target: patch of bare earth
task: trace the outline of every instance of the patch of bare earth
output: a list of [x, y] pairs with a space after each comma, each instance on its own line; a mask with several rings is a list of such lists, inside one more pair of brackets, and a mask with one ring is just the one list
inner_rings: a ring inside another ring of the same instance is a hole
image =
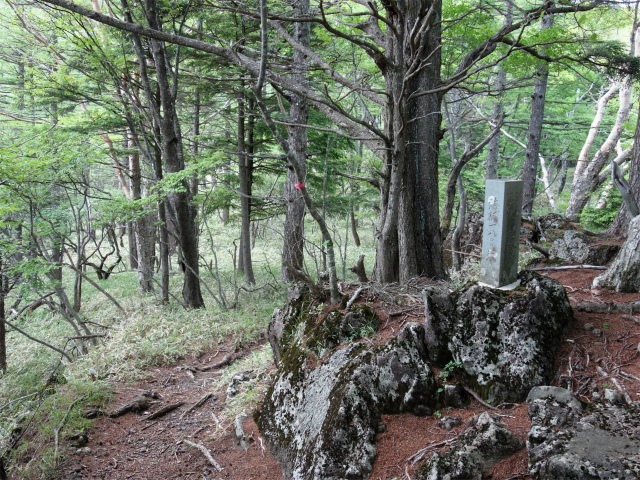
[[[208, 385], [219, 371], [215, 370], [202, 371], [202, 366], [214, 364], [224, 358], [224, 351], [181, 362], [178, 366], [154, 369], [149, 379], [134, 386], [115, 385], [116, 397], [110, 409], [123, 404], [145, 391], [153, 391], [161, 396], [163, 404], [184, 402], [183, 406], [155, 420], [147, 421], [147, 412], [97, 420], [89, 440], [90, 453], [68, 453], [59, 478], [67, 480], [220, 479], [240, 480], [259, 479], [282, 479], [279, 465], [262, 446], [263, 442], [251, 417], [244, 421], [244, 431], [255, 439], [247, 450], [235, 446], [230, 429], [221, 435], [215, 420], [223, 408], [224, 395], [212, 397], [201, 406], [187, 413], [187, 409], [211, 391]], [[567, 387], [588, 401], [593, 388], [620, 388], [635, 400], [640, 400], [640, 371], [638, 348], [640, 340], [640, 316], [617, 311], [616, 306], [640, 301], [640, 294], [624, 294], [603, 290], [590, 290], [591, 281], [600, 271], [579, 269], [543, 272], [564, 284], [572, 304], [609, 303], [611, 313], [594, 313], [576, 312], [576, 323], [569, 331], [556, 361], [557, 372], [553, 384]], [[370, 480], [387, 480], [408, 478], [433, 452], [449, 448], [464, 429], [469, 418], [488, 409], [475, 400], [467, 410], [440, 410], [440, 416], [456, 415], [462, 418], [462, 425], [450, 431], [439, 429], [437, 416], [387, 415], [382, 418], [388, 429], [377, 436], [378, 453]], [[380, 327], [375, 342], [382, 342], [397, 333], [405, 323], [422, 319], [421, 289], [426, 285], [421, 282], [402, 290], [389, 290], [373, 287], [362, 291], [357, 301], [372, 303], [380, 318]], [[489, 413], [500, 415], [505, 426], [525, 441], [530, 426], [526, 403], [506, 405]], [[527, 454], [525, 449], [499, 463], [484, 478], [500, 480], [528, 478]], [[217, 472], [202, 451], [188, 445], [186, 440], [203, 446], [223, 469]], [[355, 288], [343, 286], [353, 294]]]

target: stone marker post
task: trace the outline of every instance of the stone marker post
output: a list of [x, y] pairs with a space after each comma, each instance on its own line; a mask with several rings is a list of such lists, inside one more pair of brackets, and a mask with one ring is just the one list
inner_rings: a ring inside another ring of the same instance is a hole
[[486, 180], [482, 257], [480, 282], [492, 287], [512, 286], [517, 280], [522, 201], [523, 182], [518, 180]]

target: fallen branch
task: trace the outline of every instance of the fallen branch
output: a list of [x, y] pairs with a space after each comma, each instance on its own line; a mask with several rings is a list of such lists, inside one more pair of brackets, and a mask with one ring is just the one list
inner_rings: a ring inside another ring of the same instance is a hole
[[346, 305], [346, 309], [348, 310], [352, 304], [353, 304], [360, 294], [364, 289], [364, 287], [359, 287], [353, 295], [349, 300]]
[[202, 367], [198, 367], [200, 371], [207, 371], [216, 369], [229, 365], [235, 358], [236, 357], [232, 354], [227, 354], [222, 360], [213, 364]]
[[640, 378], [638, 377], [621, 370], [618, 370], [618, 373], [624, 377], [625, 377], [632, 380], [639, 381], [640, 383]]
[[157, 411], [147, 416], [145, 420], [148, 421], [158, 418], [178, 408], [183, 405], [184, 405], [185, 402], [178, 402], [176, 403], [167, 405], [161, 408]]
[[468, 387], [464, 385], [462, 385], [465, 391], [474, 397], [479, 403], [487, 408], [497, 411], [499, 411], [499, 409], [483, 400], [477, 393]]
[[203, 405], [207, 400], [213, 396], [213, 393], [208, 393], [202, 397], [193, 405], [186, 410], [185, 411], [180, 417], [180, 419], [181, 419], [189, 413]]
[[446, 251], [463, 255], [477, 257], [477, 258], [481, 258], [481, 255], [473, 254], [455, 250], [447, 249], [444, 250]]
[[531, 242], [528, 242], [528, 243], [530, 247], [531, 248], [537, 251], [547, 258], [551, 257], [550, 256], [550, 252], [545, 249]]
[[613, 383], [618, 390], [624, 397], [626, 402], [629, 404], [634, 403], [630, 396], [626, 389], [622, 386], [616, 378], [612, 376], [605, 372], [600, 366], [596, 367], [599, 374], [605, 378]]
[[621, 315], [622, 318], [626, 320], [630, 321], [636, 324], [636, 325], [640, 325], [640, 319], [630, 315]]
[[220, 473], [223, 469], [213, 457], [207, 448], [200, 444], [195, 443], [185, 439], [183, 442], [199, 450], [207, 459], [212, 466]]
[[[585, 303], [577, 303], [571, 307], [576, 311], [591, 313], [597, 313], [632, 312], [640, 311], [640, 302], [624, 303], [609, 302], [605, 303], [583, 302]], [[625, 315], [623, 318], [637, 323], [633, 318]]]
[[424, 457], [424, 454], [430, 450], [438, 448], [445, 446], [449, 446], [456, 442], [458, 438], [454, 438], [448, 440], [429, 445], [423, 448], [412, 455], [407, 459], [405, 463], [409, 463], [411, 462], [413, 466]]
[[59, 447], [59, 434], [62, 429], [66, 423], [69, 415], [75, 405], [86, 397], [82, 396], [77, 399], [71, 403], [59, 425], [54, 429], [54, 462], [57, 467], [57, 462]]
[[603, 266], [591, 265], [569, 265], [565, 266], [541, 267], [527, 269], [533, 271], [548, 271], [560, 270], [583, 269], [607, 270], [608, 267]]

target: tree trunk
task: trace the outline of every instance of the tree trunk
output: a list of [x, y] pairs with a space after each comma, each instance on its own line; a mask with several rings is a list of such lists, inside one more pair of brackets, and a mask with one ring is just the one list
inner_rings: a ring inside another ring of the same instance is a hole
[[[640, 201], [640, 115], [639, 113], [634, 137], [634, 141], [629, 168], [629, 184], [633, 195], [637, 201]], [[622, 236], [627, 234], [631, 217], [625, 204], [623, 204], [612, 224], [605, 232], [609, 235]]]
[[167, 225], [166, 210], [166, 205], [165, 201], [158, 202], [158, 215], [160, 222], [160, 246], [159, 250], [160, 256], [161, 278], [161, 295], [164, 303], [169, 303], [169, 237]]
[[441, 136], [441, 93], [415, 94], [432, 90], [440, 85], [441, 54], [440, 49], [441, 26], [439, 22], [433, 22], [414, 39], [417, 24], [427, 20], [427, 16], [440, 19], [442, 5], [440, 0], [431, 2], [414, 2], [404, 5], [394, 4], [402, 12], [397, 12], [391, 7], [387, 7], [387, 18], [398, 33], [387, 30], [387, 55], [395, 61], [383, 68], [386, 84], [387, 103], [386, 107], [385, 132], [389, 140], [381, 171], [383, 180], [380, 190], [380, 208], [378, 242], [374, 272], [377, 280], [383, 283], [407, 280], [418, 275], [441, 279], [444, 275], [440, 229], [438, 186], [438, 155]]
[[[493, 119], [495, 123], [503, 116], [503, 97], [506, 84], [506, 72], [500, 64], [496, 66], [497, 73], [494, 88], [496, 98], [493, 110]], [[498, 179], [497, 170], [499, 157], [500, 131], [489, 141], [486, 159], [486, 171], [485, 175], [486, 179]], [[513, 16], [512, 12], [513, 6], [512, 0], [505, 0], [506, 7], [503, 25], [508, 26], [512, 24]]]
[[[286, 211], [282, 260], [281, 278], [284, 282], [293, 280], [285, 265], [290, 265], [298, 270], [302, 269], [304, 257], [304, 223], [305, 203], [300, 191], [296, 186], [298, 182], [298, 174], [289, 166], [287, 172], [284, 195], [286, 203]], [[289, 128], [289, 142], [291, 150], [298, 161], [302, 182], [306, 176], [307, 138], [307, 130], [305, 126], [308, 122], [309, 107], [307, 99], [292, 93], [290, 107], [290, 120], [293, 125]], [[304, 85], [308, 85], [307, 72], [308, 61], [305, 54], [297, 49], [293, 51], [293, 78]], [[295, 22], [293, 36], [295, 40], [306, 47], [310, 46], [310, 27], [308, 22]], [[294, 3], [294, 16], [304, 16], [309, 14], [309, 0], [301, 0]]]
[[6, 327], [4, 322], [6, 317], [5, 308], [5, 299], [8, 289], [8, 283], [5, 276], [3, 259], [0, 256], [0, 371], [5, 372], [7, 368], [6, 339]]
[[593, 288], [609, 288], [614, 289], [619, 292], [631, 293], [640, 292], [640, 214], [630, 221], [629, 227], [627, 235], [627, 239], [617, 257], [607, 271], [593, 280]]
[[[544, 63], [536, 69], [531, 105], [531, 113], [527, 139], [527, 145], [522, 175], [523, 185], [523, 215], [530, 216], [533, 209], [533, 204], [536, 194], [537, 167], [539, 160], [539, 155], [544, 115], [545, 101], [548, 77], [548, 64]], [[541, 21], [541, 29], [545, 30], [550, 29], [553, 25], [553, 15], [544, 15]]]
[[578, 177], [574, 177], [573, 187], [566, 212], [566, 216], [574, 221], [578, 219], [588, 201], [590, 194], [597, 188], [599, 175], [601, 171], [608, 162], [611, 153], [614, 149], [623, 132], [623, 125], [628, 120], [631, 103], [631, 82], [628, 78], [621, 81], [619, 92], [619, 107], [615, 122], [607, 138], [594, 155], [591, 160]]
[[[165, 170], [168, 174], [177, 173], [185, 169], [182, 138], [176, 111], [177, 86], [174, 82], [174, 89], [170, 87], [168, 66], [170, 65], [164, 42], [153, 39], [149, 40], [155, 67], [157, 84], [162, 112], [155, 108], [147, 71], [146, 60], [139, 37], [135, 33], [132, 37], [139, 61], [141, 76], [153, 115], [160, 128], [162, 145], [162, 156], [164, 160]], [[183, 190], [168, 194], [171, 216], [176, 228], [185, 267], [182, 296], [188, 308], [202, 308], [204, 304], [200, 288], [197, 235], [195, 216], [191, 203], [191, 194], [188, 183], [183, 180]], [[161, 30], [156, 0], [145, 0], [147, 21], [152, 29]], [[178, 78], [172, 78], [175, 83]]]
[[[240, 193], [241, 215], [240, 256], [239, 268], [244, 272], [245, 280], [248, 285], [255, 285], [255, 280], [252, 265], [251, 251], [250, 212], [249, 207], [250, 203], [249, 192], [249, 177], [247, 155], [245, 143], [245, 94], [243, 89], [238, 95], [238, 132], [237, 130], [238, 152], [239, 187]], [[241, 84], [241, 89], [245, 86]]]
[[138, 270], [137, 251], [137, 247], [135, 227], [135, 222], [128, 222], [127, 225], [128, 242], [129, 250], [129, 265], [132, 270]]
[[[133, 243], [136, 248], [136, 261], [137, 277], [141, 294], [142, 293], [154, 292], [153, 275], [153, 260], [155, 253], [155, 222], [156, 218], [153, 213], [149, 212], [138, 218], [135, 223], [135, 238]], [[142, 179], [139, 153], [136, 151], [129, 154], [130, 184], [131, 197], [133, 201], [142, 199]], [[128, 148], [136, 148], [137, 144], [129, 131], [128, 140]]]

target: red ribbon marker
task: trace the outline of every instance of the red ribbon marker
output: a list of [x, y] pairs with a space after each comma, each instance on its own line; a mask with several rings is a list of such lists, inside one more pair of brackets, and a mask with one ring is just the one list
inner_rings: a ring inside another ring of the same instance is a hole
[[306, 185], [303, 183], [299, 183], [301, 184], [295, 184], [295, 188], [299, 190], [300, 190]]

